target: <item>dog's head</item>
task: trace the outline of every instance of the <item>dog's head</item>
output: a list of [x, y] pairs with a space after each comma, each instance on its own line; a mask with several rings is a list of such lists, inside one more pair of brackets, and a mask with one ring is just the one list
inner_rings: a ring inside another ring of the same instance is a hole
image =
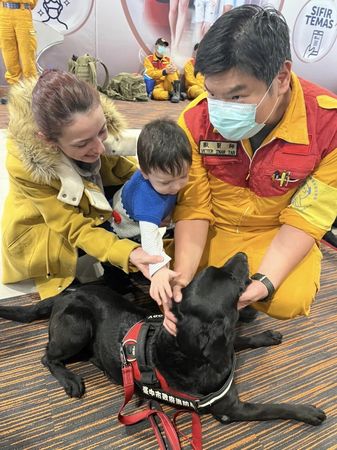
[[183, 302], [174, 304], [173, 311], [177, 318], [177, 343], [183, 352], [188, 352], [191, 357], [207, 359], [211, 365], [216, 366], [220, 363], [226, 349], [233, 340], [235, 327], [238, 317], [237, 304], [240, 296], [250, 282], [249, 277], [247, 257], [244, 253], [237, 253], [221, 267], [209, 267], [200, 272], [194, 279], [183, 291]]

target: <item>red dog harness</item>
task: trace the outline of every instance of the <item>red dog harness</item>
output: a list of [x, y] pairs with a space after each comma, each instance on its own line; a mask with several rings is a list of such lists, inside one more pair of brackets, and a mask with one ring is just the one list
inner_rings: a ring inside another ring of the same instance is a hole
[[[197, 413], [201, 413], [203, 409], [221, 400], [228, 392], [233, 382], [235, 365], [235, 358], [234, 353], [231, 372], [227, 380], [220, 390], [205, 396], [199, 397], [192, 394], [179, 392], [169, 386], [162, 374], [153, 366], [152, 345], [161, 326], [163, 319], [162, 315], [149, 316], [145, 321], [137, 322], [126, 334], [121, 345], [121, 352], [122, 370], [125, 399], [118, 415], [119, 421], [125, 425], [130, 425], [141, 421], [146, 418], [150, 420], [161, 450], [166, 448], [154, 417], [161, 421], [167, 439], [173, 450], [181, 449], [176, 424], [177, 416], [192, 410], [192, 439], [191, 444], [194, 450], [202, 450], [201, 427], [200, 419]], [[135, 383], [141, 392], [152, 400], [146, 410], [130, 415], [123, 415], [122, 411], [134, 394], [134, 385]], [[159, 404], [154, 400], [159, 400], [179, 408], [184, 408], [175, 413], [172, 422], [161, 409]]]

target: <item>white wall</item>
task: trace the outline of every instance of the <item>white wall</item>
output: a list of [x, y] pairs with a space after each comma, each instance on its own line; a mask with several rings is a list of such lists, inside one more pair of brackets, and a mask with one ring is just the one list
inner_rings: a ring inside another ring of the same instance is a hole
[[[68, 60], [73, 53], [79, 55], [87, 52], [102, 59], [109, 68], [111, 76], [123, 71], [132, 72], [140, 71], [142, 58], [151, 48], [157, 37], [162, 36], [169, 40], [171, 37], [168, 18], [169, 0], [145, 0], [59, 0], [53, 2], [40, 0], [34, 11], [34, 19], [40, 21], [48, 19], [45, 5], [58, 3], [64, 9], [58, 11], [50, 9], [48, 22], [43, 26], [36, 26], [38, 34], [39, 48], [48, 46], [38, 60], [43, 68], [56, 67], [66, 69]], [[336, 34], [337, 30], [337, 0], [283, 0], [279, 1], [255, 1], [261, 4], [270, 3], [279, 8], [286, 18], [291, 30], [291, 36], [294, 70], [303, 77], [327, 87], [337, 93], [337, 72], [336, 68], [337, 54]], [[180, 67], [190, 54], [195, 41], [194, 1], [190, 0], [186, 23], [180, 46], [174, 57]], [[0, 84], [4, 84], [4, 68], [1, 60], [0, 75]], [[63, 41], [56, 45], [52, 45], [53, 40]], [[67, 31], [63, 23], [68, 23]]]

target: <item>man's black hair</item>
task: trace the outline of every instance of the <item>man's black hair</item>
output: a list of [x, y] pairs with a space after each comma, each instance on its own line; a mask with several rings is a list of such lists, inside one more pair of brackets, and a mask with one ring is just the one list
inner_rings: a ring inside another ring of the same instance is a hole
[[289, 29], [284, 18], [276, 9], [269, 7], [263, 8], [256, 5], [244, 5], [233, 9], [219, 17], [206, 34], [200, 43], [197, 54], [195, 68], [195, 73], [200, 72], [206, 75], [210, 75], [227, 71], [234, 68], [259, 80], [263, 81], [269, 86], [286, 60], [291, 60], [291, 55], [289, 37]]
[[145, 125], [140, 134], [137, 143], [137, 154], [140, 168], [145, 174], [149, 174], [152, 170], [159, 170], [174, 176], [178, 176], [184, 172], [187, 163], [189, 165], [192, 163], [191, 146], [185, 133], [177, 123], [168, 119], [156, 119]]
[[199, 43], [196, 43], [194, 46], [193, 50], [196, 51], [198, 49], [199, 45]]

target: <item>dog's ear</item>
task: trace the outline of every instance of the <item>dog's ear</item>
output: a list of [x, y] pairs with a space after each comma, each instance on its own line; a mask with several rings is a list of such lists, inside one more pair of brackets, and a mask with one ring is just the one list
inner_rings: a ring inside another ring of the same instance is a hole
[[224, 362], [224, 358], [226, 354], [226, 349], [228, 349], [229, 342], [233, 336], [229, 336], [228, 333], [232, 334], [229, 328], [227, 321], [223, 319], [215, 319], [211, 324], [205, 325], [205, 329], [202, 332], [202, 336], [200, 336], [200, 343], [204, 342], [203, 351], [203, 355], [210, 363], [215, 369], [222, 369]]

